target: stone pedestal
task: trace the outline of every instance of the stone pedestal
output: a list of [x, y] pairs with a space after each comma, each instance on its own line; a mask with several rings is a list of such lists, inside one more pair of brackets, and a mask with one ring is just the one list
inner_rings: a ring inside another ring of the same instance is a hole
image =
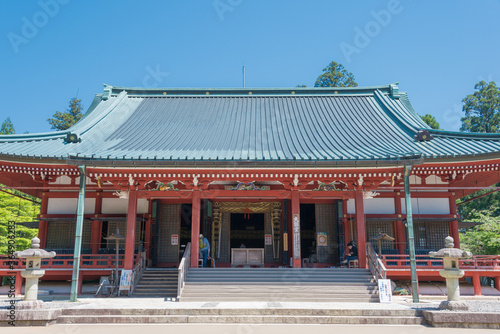
[[38, 284], [39, 278], [43, 276], [45, 274], [45, 270], [27, 270], [21, 272], [21, 276], [25, 278], [26, 279], [25, 288], [25, 293], [24, 300], [27, 301], [35, 301], [37, 300], [38, 292]]

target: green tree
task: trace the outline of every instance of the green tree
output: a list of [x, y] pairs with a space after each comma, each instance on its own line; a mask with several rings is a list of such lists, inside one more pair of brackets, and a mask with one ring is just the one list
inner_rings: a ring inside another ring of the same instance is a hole
[[460, 233], [460, 240], [461, 248], [469, 251], [476, 255], [500, 255], [500, 217], [490, 217], [487, 212], [477, 212], [478, 220], [481, 224]]
[[4, 134], [2, 135], [9, 134], [15, 134], [15, 130], [13, 124], [10, 119], [10, 117], [6, 117], [8, 118], [2, 123], [0, 130], [0, 134]]
[[323, 69], [323, 73], [317, 79], [314, 86], [317, 87], [355, 87], [359, 85], [355, 81], [354, 75], [346, 70], [342, 64], [339, 64], [334, 61], [332, 61], [327, 67]]
[[473, 198], [475, 198], [474, 200], [467, 202], [463, 204], [457, 205], [457, 211], [462, 219], [466, 221], [478, 221], [481, 217], [480, 213], [492, 217], [500, 217], [500, 192], [494, 192], [491, 194], [481, 197], [477, 197], [492, 191], [489, 189], [485, 189], [466, 196], [461, 199], [457, 204]]
[[[14, 196], [13, 194], [31, 197], [16, 191], [9, 190], [10, 194], [4, 192], [0, 192], [0, 254], [7, 254], [8, 250], [8, 221], [21, 222], [29, 222], [35, 220], [40, 211], [40, 205], [24, 199]], [[38, 235], [38, 229], [28, 228], [21, 225], [16, 225], [15, 250], [23, 250], [30, 247], [32, 238]]]
[[462, 100], [464, 104], [462, 108], [466, 115], [461, 119], [462, 123], [461, 131], [468, 132], [473, 132], [492, 133], [500, 132], [500, 90], [494, 81], [487, 83], [485, 81], [481, 81], [474, 87], [476, 91]]
[[439, 123], [436, 121], [435, 117], [429, 114], [425, 114], [427, 115], [421, 116], [421, 117], [424, 122], [430, 127], [433, 129], [439, 129], [440, 127]]
[[83, 108], [81, 104], [81, 100], [75, 97], [70, 100], [69, 105], [67, 112], [62, 113], [58, 111], [52, 116], [54, 117], [48, 119], [49, 124], [51, 125], [53, 129], [61, 130], [65, 130], [69, 128], [83, 117], [83, 113], [82, 112]]

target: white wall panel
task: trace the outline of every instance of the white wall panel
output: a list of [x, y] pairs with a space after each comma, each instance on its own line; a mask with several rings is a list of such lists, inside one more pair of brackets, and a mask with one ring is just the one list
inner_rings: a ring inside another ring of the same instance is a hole
[[102, 201], [102, 213], [105, 214], [126, 214], [128, 210], [128, 199], [114, 198], [103, 198]]
[[347, 204], [347, 213], [350, 214], [355, 214], [355, 200], [353, 199], [348, 199]]
[[[127, 214], [128, 210], [128, 199], [112, 198], [103, 198], [102, 203], [102, 214]], [[148, 201], [145, 199], [138, 199], [137, 204], [137, 214], [143, 214], [148, 213]]]
[[[47, 214], [77, 214], [78, 199], [76, 198], [49, 198], [48, 203]], [[95, 208], [96, 198], [86, 198], [85, 203], [84, 214], [91, 214], [95, 213]]]
[[394, 198], [374, 198], [372, 199], [364, 199], [364, 210], [366, 214], [395, 214], [395, 203]]
[[[419, 198], [411, 197], [412, 207], [412, 214], [450, 214], [449, 202], [449, 198]], [[404, 198], [401, 199], [402, 211], [403, 214], [406, 214], [406, 203]]]

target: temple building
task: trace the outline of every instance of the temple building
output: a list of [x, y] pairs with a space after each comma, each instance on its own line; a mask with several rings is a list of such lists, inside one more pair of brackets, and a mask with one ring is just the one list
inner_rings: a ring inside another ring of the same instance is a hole
[[[406, 94], [393, 84], [383, 86], [346, 88], [184, 88], [132, 88], [105, 85], [103, 93], [97, 94], [83, 118], [68, 130], [47, 133], [0, 136], [0, 183], [42, 199], [38, 235], [43, 249], [56, 251], [60, 257], [50, 262], [54, 269], [47, 268], [46, 279], [70, 279], [74, 246], [80, 177], [85, 177], [85, 190], [81, 272], [82, 278], [94, 278], [112, 270], [115, 242], [106, 238], [116, 233], [126, 238], [120, 245], [121, 267], [131, 270], [143, 253], [148, 267], [177, 267], [189, 242], [191, 267], [199, 267], [199, 233], [210, 241], [210, 254], [220, 268], [250, 264], [265, 267], [341, 267], [347, 243], [353, 240], [358, 247], [359, 267], [367, 267], [367, 244], [382, 232], [396, 239], [381, 243], [389, 278], [408, 279], [408, 237], [404, 174], [408, 173], [416, 254], [426, 255], [443, 247], [445, 237], [449, 235], [455, 239], [455, 247], [459, 248], [457, 199], [500, 182], [500, 134], [464, 133], [430, 129], [415, 112]], [[497, 258], [496, 267], [470, 273], [469, 277], [494, 276], [498, 288], [500, 272]], [[424, 266], [419, 271], [419, 280], [440, 277], [435, 270]], [[251, 264], [241, 256], [243, 249], [255, 250]], [[0, 275], [6, 276], [5, 262], [1, 262]]]

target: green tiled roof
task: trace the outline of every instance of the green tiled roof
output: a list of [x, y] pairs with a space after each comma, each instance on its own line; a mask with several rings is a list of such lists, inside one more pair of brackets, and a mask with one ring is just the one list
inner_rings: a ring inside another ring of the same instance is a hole
[[[169, 88], [152, 89], [106, 86], [103, 94], [98, 94], [83, 119], [66, 131], [49, 133], [0, 136], [0, 156], [3, 160], [20, 159], [40, 159], [76, 161], [105, 165], [231, 163], [340, 165], [404, 163], [407, 159], [421, 159], [439, 161], [452, 158], [473, 159], [498, 155], [500, 151], [500, 135], [460, 133], [429, 129], [413, 109], [406, 94], [399, 92], [395, 85], [348, 88], [194, 88], [175, 89]], [[433, 140], [422, 142], [414, 140], [415, 133], [426, 129], [434, 136]], [[67, 143], [65, 139], [68, 133], [76, 134], [81, 142]]]

